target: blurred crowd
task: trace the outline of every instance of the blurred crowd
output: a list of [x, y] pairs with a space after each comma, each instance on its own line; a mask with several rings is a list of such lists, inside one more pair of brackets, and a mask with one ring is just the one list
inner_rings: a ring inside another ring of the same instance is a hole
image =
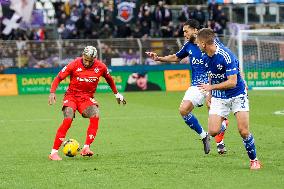
[[223, 34], [225, 28], [228, 21], [228, 19], [221, 6], [215, 3], [210, 3], [207, 10], [202, 10], [201, 6], [197, 6], [192, 11], [187, 4], [180, 11], [178, 18], [179, 22], [174, 22], [172, 11], [169, 6], [163, 1], [159, 1], [157, 5], [151, 6], [147, 3], [141, 4], [138, 10], [138, 14], [133, 23], [131, 23], [116, 25], [113, 20], [113, 5], [102, 1], [98, 2], [82, 1], [80, 3], [68, 4], [59, 4], [56, 8], [56, 15], [58, 31], [62, 39], [67, 39], [90, 38], [94, 39], [103, 38], [122, 38], [131, 37], [135, 38], [150, 37], [183, 37], [182, 28], [183, 23], [188, 19], [192, 18], [196, 19], [204, 26], [211, 27], [217, 34]]
[[[217, 34], [223, 34], [228, 20], [226, 15], [221, 6], [215, 3], [209, 3], [207, 11], [205, 7], [197, 6], [193, 9], [187, 5], [182, 8], [176, 17], [173, 17], [172, 9], [164, 1], [160, 1], [155, 5], [150, 5], [147, 3], [142, 4], [137, 9], [137, 13], [132, 22], [121, 24], [117, 24], [114, 19], [114, 6], [111, 1], [87, 0], [69, 0], [71, 1], [53, 3], [55, 11], [55, 21], [57, 37], [64, 39], [95, 39], [118, 38], [127, 38], [168, 37], [183, 37], [182, 26], [185, 21], [191, 18], [197, 19], [203, 26], [212, 28]], [[47, 32], [45, 27], [31, 29], [27, 28], [23, 30], [19, 29], [13, 32], [8, 39], [40, 40], [48, 39]]]

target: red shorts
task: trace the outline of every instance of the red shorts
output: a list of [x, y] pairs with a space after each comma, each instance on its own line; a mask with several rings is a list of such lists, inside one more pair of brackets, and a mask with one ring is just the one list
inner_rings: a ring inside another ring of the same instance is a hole
[[74, 111], [78, 110], [80, 114], [88, 107], [94, 105], [98, 106], [98, 102], [93, 98], [88, 95], [65, 95], [63, 101], [63, 108], [66, 107], [71, 107]]

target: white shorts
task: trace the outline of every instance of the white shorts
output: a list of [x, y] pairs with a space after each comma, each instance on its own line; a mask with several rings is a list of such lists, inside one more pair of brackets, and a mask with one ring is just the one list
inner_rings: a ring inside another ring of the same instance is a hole
[[197, 107], [202, 106], [206, 97], [205, 93], [201, 93], [203, 92], [196, 86], [192, 86], [190, 87], [189, 87], [185, 93], [184, 98], [183, 96], [183, 100], [190, 100], [196, 108]]
[[249, 111], [249, 102], [247, 94], [242, 94], [235, 97], [229, 98], [231, 99], [226, 99], [216, 98], [212, 97], [211, 102], [209, 113], [210, 114], [215, 114], [220, 116], [226, 118], [228, 117], [230, 112], [232, 111], [235, 115], [236, 112], [243, 111]]

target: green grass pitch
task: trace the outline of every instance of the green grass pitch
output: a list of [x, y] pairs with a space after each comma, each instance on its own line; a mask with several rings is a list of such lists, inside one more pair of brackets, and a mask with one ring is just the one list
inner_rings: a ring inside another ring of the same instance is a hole
[[[0, 188], [130, 188], [156, 189], [193, 188], [257, 188], [284, 188], [284, 115], [275, 115], [274, 112], [284, 110], [284, 91], [249, 91], [250, 105], [250, 127], [255, 139], [259, 158], [263, 164], [263, 169], [259, 171], [249, 171], [249, 161], [237, 129], [234, 117], [230, 116], [230, 125], [225, 138], [228, 154], [221, 156], [217, 154], [215, 142], [211, 141], [212, 150], [208, 156], [204, 154], [202, 144], [198, 136], [187, 127], [179, 115], [178, 108], [184, 92], [167, 92], [124, 93], [128, 103], [125, 107], [118, 106], [112, 94], [97, 94], [97, 99], [100, 103], [100, 112], [101, 116], [98, 134], [92, 147], [96, 154], [91, 158], [85, 158], [78, 156], [72, 158], [64, 157], [60, 150], [63, 161], [57, 162], [50, 161], [47, 157], [51, 149], [56, 130], [61, 122], [62, 114], [60, 110], [63, 96], [59, 94], [56, 106], [47, 106], [47, 95], [28, 95], [9, 97], [0, 97], [0, 138], [1, 142], [0, 171]], [[83, 144], [88, 123], [88, 119], [83, 119], [77, 112], [75, 120], [66, 138], [74, 138]], [[194, 113], [198, 118], [203, 126], [207, 124], [207, 112], [206, 107], [194, 109]]]

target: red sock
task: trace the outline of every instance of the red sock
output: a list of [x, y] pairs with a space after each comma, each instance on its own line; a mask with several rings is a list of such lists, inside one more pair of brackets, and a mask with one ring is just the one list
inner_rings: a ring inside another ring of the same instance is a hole
[[65, 138], [67, 132], [71, 125], [73, 119], [71, 118], [64, 118], [63, 122], [62, 123], [58, 129], [55, 137], [54, 142], [53, 149], [54, 149], [58, 150], [60, 147]]
[[220, 143], [224, 138], [224, 134], [226, 133], [222, 132], [220, 133], [214, 137], [216, 142], [216, 143]]
[[98, 128], [99, 117], [91, 117], [90, 119], [90, 123], [88, 128], [87, 133], [85, 144], [85, 145], [89, 145], [93, 142], [97, 132]]

